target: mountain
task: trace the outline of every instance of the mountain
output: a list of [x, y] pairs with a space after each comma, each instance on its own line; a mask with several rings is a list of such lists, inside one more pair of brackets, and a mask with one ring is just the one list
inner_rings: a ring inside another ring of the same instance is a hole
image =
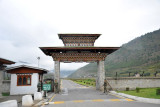
[[[72, 70], [60, 70], [60, 76], [61, 78], [65, 78], [72, 74], [72, 73], [76, 71]], [[44, 78], [47, 79], [54, 79], [54, 70], [49, 70], [51, 71], [46, 74], [44, 74]]]
[[[144, 75], [146, 76], [150, 76], [154, 75], [155, 72], [160, 72], [160, 30], [156, 30], [156, 31], [148, 33], [137, 38], [131, 41], [126, 44], [122, 45], [120, 49], [109, 55], [107, 57], [105, 61], [105, 66], [106, 76], [112, 77], [116, 75], [116, 71], [118, 74], [118, 76], [125, 77], [129, 75], [129, 71], [133, 77], [136, 73], [142, 74], [144, 71]], [[95, 63], [91, 63], [79, 69], [75, 72], [68, 76], [70, 78], [89, 77], [94, 77], [96, 76], [97, 68], [97, 64]]]
[[54, 79], [54, 75], [53, 70], [49, 70], [51, 71], [46, 74], [44, 74], [44, 79]]
[[63, 78], [65, 78], [72, 74], [72, 73], [76, 71], [74, 70], [61, 70], [60, 72], [60, 76]]

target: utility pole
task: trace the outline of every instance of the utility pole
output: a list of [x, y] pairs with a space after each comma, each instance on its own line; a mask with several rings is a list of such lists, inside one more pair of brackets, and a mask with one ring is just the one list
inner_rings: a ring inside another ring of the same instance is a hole
[[39, 66], [40, 57], [37, 57], [38, 61], [38, 68]]

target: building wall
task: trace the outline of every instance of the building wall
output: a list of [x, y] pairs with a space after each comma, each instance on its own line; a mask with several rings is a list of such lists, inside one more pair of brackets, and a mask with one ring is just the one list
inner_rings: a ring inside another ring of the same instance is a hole
[[11, 74], [11, 81], [10, 94], [13, 95], [28, 94], [34, 94], [34, 92], [37, 92], [37, 86], [39, 77], [38, 73], [33, 73], [32, 76], [31, 86], [17, 86], [17, 75], [15, 74]]
[[106, 78], [109, 83], [114, 90], [125, 90], [127, 86], [128, 87], [131, 89], [131, 90], [137, 88], [135, 87], [145, 88], [160, 87], [160, 78], [149, 78], [142, 77], [138, 78], [116, 78], [118, 79], [114, 78]]
[[2, 87], [1, 89], [3, 82], [2, 84], [3, 80], [3, 72], [4, 71], [0, 70], [0, 96], [1, 98], [1, 94], [3, 90], [2, 91]]
[[3, 82], [2, 88], [2, 92], [10, 92], [10, 80], [3, 80], [2, 84]]
[[10, 80], [4, 80], [4, 70], [0, 70], [0, 96], [1, 98], [1, 93], [4, 92], [10, 92]]

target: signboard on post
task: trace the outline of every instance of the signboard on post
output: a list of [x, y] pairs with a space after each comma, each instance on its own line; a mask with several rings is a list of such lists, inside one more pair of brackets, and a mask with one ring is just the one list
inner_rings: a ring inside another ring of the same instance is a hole
[[51, 90], [51, 84], [43, 84], [43, 89], [44, 91], [48, 91]]

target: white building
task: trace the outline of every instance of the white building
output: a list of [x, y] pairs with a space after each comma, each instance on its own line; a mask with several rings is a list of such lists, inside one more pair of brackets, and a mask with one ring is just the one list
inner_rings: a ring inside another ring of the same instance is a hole
[[14, 95], [27, 94], [34, 94], [38, 90], [37, 86], [39, 82], [42, 83], [43, 81], [43, 74], [48, 72], [47, 70], [40, 68], [34, 67], [23, 65], [19, 66], [13, 67], [7, 69], [7, 72], [10, 73], [11, 73], [11, 80], [10, 91], [10, 95]]
[[2, 58], [0, 58], [0, 96], [1, 98], [1, 93], [4, 92], [8, 92], [9, 90], [9, 88], [10, 84], [9, 86], [10, 81], [9, 80], [5, 81], [6, 77], [5, 79], [6, 75], [5, 74], [5, 69], [7, 66], [6, 65], [16, 64], [15, 63], [15, 62]]

